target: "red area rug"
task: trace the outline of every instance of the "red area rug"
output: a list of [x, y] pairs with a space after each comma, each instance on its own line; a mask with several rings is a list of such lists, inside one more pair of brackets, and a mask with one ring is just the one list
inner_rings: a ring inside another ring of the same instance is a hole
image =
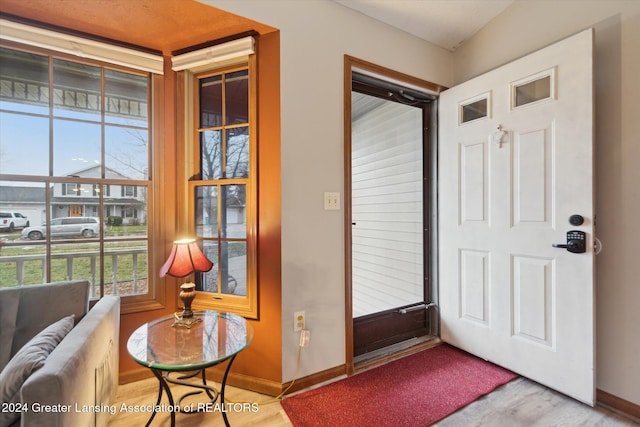
[[328, 427], [337, 427], [341, 426], [358, 427], [404, 426], [408, 427], [429, 426], [504, 384], [516, 378], [516, 374], [446, 344], [442, 344], [373, 369], [354, 375], [346, 379], [284, 399], [281, 404], [295, 427], [317, 426]]

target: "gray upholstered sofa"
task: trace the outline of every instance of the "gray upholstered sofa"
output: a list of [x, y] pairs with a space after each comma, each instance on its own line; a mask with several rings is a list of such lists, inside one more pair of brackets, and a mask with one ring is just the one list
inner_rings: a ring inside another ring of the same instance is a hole
[[[120, 299], [114, 296], [103, 297], [89, 311], [89, 283], [85, 281], [70, 281], [38, 285], [33, 285], [0, 289], [0, 396], [2, 407], [0, 413], [0, 427], [7, 425], [32, 427], [103, 426], [107, 424], [117, 388], [120, 311]], [[20, 393], [13, 395], [13, 403], [9, 402], [11, 392], [18, 388]]]

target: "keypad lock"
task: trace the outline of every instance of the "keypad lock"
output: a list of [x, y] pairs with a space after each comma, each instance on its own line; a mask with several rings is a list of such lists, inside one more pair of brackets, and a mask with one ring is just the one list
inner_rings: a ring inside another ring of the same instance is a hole
[[582, 253], [586, 252], [586, 233], [581, 231], [576, 230], [568, 231], [566, 236], [567, 242], [566, 244], [553, 244], [552, 247], [562, 248], [566, 248], [568, 252], [577, 253]]

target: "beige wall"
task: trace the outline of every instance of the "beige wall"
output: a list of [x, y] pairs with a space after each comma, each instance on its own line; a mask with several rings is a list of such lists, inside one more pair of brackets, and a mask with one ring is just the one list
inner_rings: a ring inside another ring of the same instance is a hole
[[461, 82], [591, 26], [596, 27], [597, 229], [605, 248], [597, 258], [597, 388], [640, 405], [640, 340], [637, 330], [640, 325], [640, 259], [632, 237], [640, 238], [640, 169], [634, 162], [640, 160], [639, 121], [640, 77], [640, 1], [518, 1], [452, 54], [329, 1], [247, 0], [204, 0], [208, 4], [281, 29], [282, 170], [283, 354], [283, 381], [291, 380], [294, 375], [298, 335], [292, 332], [293, 311], [306, 310], [307, 324], [311, 331], [311, 345], [304, 349], [299, 377], [344, 364], [344, 292], [343, 225], [342, 211], [323, 211], [322, 192], [343, 190], [342, 81], [343, 54], [347, 54], [446, 86]]
[[640, 104], [640, 1], [532, 1], [518, 1], [454, 52], [454, 76], [456, 82], [461, 82], [589, 27], [595, 27], [596, 131], [596, 190], [597, 236], [603, 243], [603, 250], [596, 260], [597, 388], [640, 405], [640, 282], [640, 252], [637, 241], [640, 237]]
[[307, 325], [311, 332], [310, 345], [303, 350], [301, 366], [297, 376], [301, 377], [345, 364], [345, 314], [343, 211], [324, 211], [322, 194], [326, 191], [343, 191], [343, 58], [346, 54], [442, 85], [450, 85], [452, 81], [452, 54], [447, 51], [330, 1], [322, 0], [291, 1], [287, 0], [205, 0], [208, 4], [280, 29], [281, 52], [282, 262], [283, 381], [291, 380], [295, 372], [299, 334], [293, 332], [293, 312], [299, 310], [306, 310]]

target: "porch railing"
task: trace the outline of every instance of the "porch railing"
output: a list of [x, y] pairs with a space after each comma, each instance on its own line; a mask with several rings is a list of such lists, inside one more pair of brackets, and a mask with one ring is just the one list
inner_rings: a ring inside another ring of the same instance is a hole
[[[147, 271], [139, 269], [139, 261], [140, 257], [147, 254], [147, 249], [128, 249], [103, 252], [103, 258], [111, 258], [111, 272], [105, 271], [104, 284], [104, 295], [133, 295], [147, 292]], [[100, 281], [99, 264], [100, 252], [83, 252], [56, 254], [51, 255], [52, 260], [65, 260], [66, 266], [66, 276], [63, 280], [90, 280], [91, 298], [99, 296]], [[40, 262], [41, 279], [44, 284], [46, 276], [46, 255], [42, 254], [32, 255], [0, 256], [0, 263], [15, 263], [15, 286], [24, 286], [26, 262]], [[118, 266], [123, 257], [131, 257], [131, 277], [126, 280], [118, 280]], [[76, 277], [74, 265], [74, 260], [84, 259], [89, 258], [89, 277]]]

